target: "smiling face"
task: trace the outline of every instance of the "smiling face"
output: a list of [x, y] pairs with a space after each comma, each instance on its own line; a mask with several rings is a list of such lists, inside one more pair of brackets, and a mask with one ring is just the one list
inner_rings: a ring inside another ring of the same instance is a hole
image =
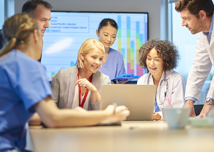
[[104, 56], [104, 52], [98, 48], [95, 48], [85, 55], [86, 54], [81, 53], [81, 56], [80, 56], [84, 66], [83, 68], [88, 71], [92, 73], [96, 73], [98, 69], [99, 70], [101, 68]]
[[114, 44], [112, 43], [114, 43], [116, 39], [117, 29], [114, 27], [110, 25], [106, 26], [103, 26], [99, 31], [97, 30], [96, 32], [97, 36], [102, 44], [104, 45], [105, 49], [109, 49], [110, 46]]
[[34, 18], [38, 25], [41, 32], [41, 35], [43, 38], [46, 28], [50, 27], [49, 26], [49, 22], [51, 18], [51, 13], [50, 9], [47, 8], [41, 5], [38, 5], [34, 12], [32, 17]]
[[190, 13], [187, 9], [185, 9], [180, 12], [180, 13], [182, 20], [182, 26], [186, 26], [186, 28], [188, 28], [191, 33], [194, 34], [198, 33], [202, 31], [202, 21], [194, 15]]
[[155, 48], [154, 48], [152, 49], [151, 49], [149, 53], [147, 55], [146, 61], [147, 67], [150, 73], [154, 76], [159, 76], [159, 75], [161, 76], [163, 72], [163, 59], [161, 58], [160, 57], [157, 52]]

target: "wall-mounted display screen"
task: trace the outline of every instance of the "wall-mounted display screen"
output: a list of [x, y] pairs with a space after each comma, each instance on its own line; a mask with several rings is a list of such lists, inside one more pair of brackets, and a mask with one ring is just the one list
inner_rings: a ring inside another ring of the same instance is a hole
[[65, 68], [72, 67], [76, 63], [78, 51], [81, 45], [86, 39], [90, 38], [94, 38], [98, 39], [96, 35], [96, 31], [101, 20], [105, 18], [109, 18], [113, 19], [117, 22], [118, 26], [117, 37], [115, 42], [111, 47], [119, 51], [123, 55], [125, 67], [127, 74], [132, 74], [140, 76], [144, 75], [143, 74], [143, 69], [139, 67], [138, 59], [139, 57], [138, 49], [148, 40], [148, 13], [112, 12], [70, 12], [52, 11], [51, 14], [50, 26], [46, 30], [45, 34], [43, 38], [43, 43], [42, 64], [45, 66], [47, 74], [49, 80], [51, 80], [54, 76], [60, 69]]

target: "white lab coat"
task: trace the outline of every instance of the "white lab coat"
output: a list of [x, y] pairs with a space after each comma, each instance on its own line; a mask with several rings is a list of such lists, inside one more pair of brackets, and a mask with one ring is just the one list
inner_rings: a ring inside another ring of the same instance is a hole
[[[214, 30], [213, 28], [211, 39], [209, 44], [206, 36], [201, 32], [198, 35], [196, 48], [195, 52], [195, 56], [193, 61], [193, 65], [191, 67], [189, 71], [187, 82], [185, 97], [193, 97], [197, 99], [198, 101], [202, 87], [211, 69], [212, 65], [214, 65]], [[207, 98], [214, 98], [214, 80], [212, 77], [212, 79], [209, 91], [208, 90]]]
[[[186, 81], [182, 75], [172, 70], [170, 71], [166, 71], [166, 78], [168, 82], [168, 90], [166, 94], [166, 98], [170, 98], [171, 100], [171, 104], [170, 104], [172, 108], [179, 108], [183, 107], [184, 103], [184, 97]], [[160, 86], [161, 81], [164, 79], [164, 71], [163, 73], [159, 82], [159, 83], [156, 94], [156, 100], [158, 105], [160, 109], [165, 108], [164, 101], [165, 97], [164, 92], [166, 92], [166, 83], [164, 80]], [[149, 73], [148, 73], [139, 78], [139, 79], [137, 83], [139, 85], [147, 85], [148, 78], [149, 77], [149, 86], [150, 85], [154, 85], [152, 75], [149, 76]]]

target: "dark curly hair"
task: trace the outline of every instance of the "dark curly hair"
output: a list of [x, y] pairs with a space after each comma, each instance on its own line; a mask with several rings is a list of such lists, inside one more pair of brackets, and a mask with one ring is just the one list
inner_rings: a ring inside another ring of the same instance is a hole
[[139, 60], [140, 64], [140, 66], [147, 69], [146, 61], [147, 57], [147, 55], [154, 47], [157, 52], [158, 56], [159, 55], [161, 56], [159, 57], [163, 59], [163, 70], [165, 71], [174, 69], [177, 65], [177, 60], [179, 59], [179, 55], [177, 50], [174, 45], [170, 42], [166, 40], [165, 41], [159, 40], [155, 40], [154, 39], [147, 41], [139, 50], [140, 56]]

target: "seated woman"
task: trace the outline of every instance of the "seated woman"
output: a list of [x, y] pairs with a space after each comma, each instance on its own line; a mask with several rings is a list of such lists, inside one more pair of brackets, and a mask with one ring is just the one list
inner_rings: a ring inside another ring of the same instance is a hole
[[[67, 109], [58, 109], [52, 98], [52, 92], [48, 80], [46, 76], [44, 67], [37, 61], [40, 58], [42, 50], [42, 38], [36, 22], [26, 14], [16, 14], [6, 20], [3, 26], [3, 33], [8, 42], [4, 49], [0, 53], [0, 104], [0, 151], [10, 151], [12, 150], [25, 152], [24, 148], [26, 143], [26, 133], [25, 124], [33, 115], [36, 111], [38, 113], [43, 123], [49, 127], [60, 127], [83, 126], [87, 126], [117, 122], [123, 120], [129, 113], [125, 106], [118, 107], [111, 105], [102, 111], [91, 111], [89, 112], [79, 107], [73, 110]], [[85, 81], [82, 85], [86, 86]]]
[[[121, 53], [116, 50], [112, 48], [110, 48], [114, 43], [116, 39], [117, 32], [118, 26], [116, 22], [113, 19], [105, 18], [100, 23], [97, 30], [96, 29], [96, 34], [99, 39], [100, 42], [104, 45], [105, 49], [105, 54], [103, 60], [103, 64], [101, 68], [100, 67], [100, 72], [101, 72], [109, 76], [111, 80], [123, 74], [126, 74], [123, 57]], [[126, 82], [121, 82], [123, 83], [127, 82], [125, 81]]]
[[166, 107], [173, 108], [179, 108], [183, 107], [184, 103], [184, 99], [185, 87], [186, 82], [183, 76], [180, 74], [172, 70], [177, 66], [177, 61], [179, 57], [178, 51], [174, 48], [176, 47], [168, 41], [154, 40], [149, 40], [141, 47], [139, 51], [140, 55], [140, 65], [145, 68], [150, 72], [146, 74], [139, 78], [137, 84], [146, 85], [156, 85], [156, 89], [155, 107], [155, 111], [153, 117], [153, 119], [161, 119], [162, 114], [161, 109]]
[[98, 71], [102, 65], [103, 60], [105, 51], [103, 44], [96, 39], [90, 38], [85, 41], [81, 46], [79, 50], [77, 59], [78, 65], [76, 66], [65, 69], [61, 69], [55, 76], [52, 81], [51, 86], [52, 86], [53, 98], [59, 108], [65, 108], [72, 109], [79, 106], [87, 110], [99, 110], [100, 106], [100, 98], [101, 86], [104, 84], [112, 84], [108, 76]]

